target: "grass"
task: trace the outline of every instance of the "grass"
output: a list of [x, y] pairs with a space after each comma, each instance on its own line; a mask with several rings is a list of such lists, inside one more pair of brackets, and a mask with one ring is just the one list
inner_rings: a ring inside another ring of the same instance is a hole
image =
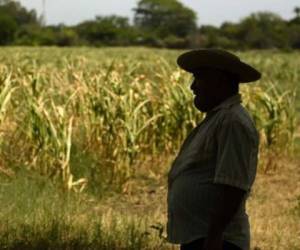
[[143, 235], [144, 221], [134, 216], [123, 216], [115, 212], [111, 209], [100, 210], [97, 204], [101, 204], [101, 199], [96, 199], [92, 196], [79, 195], [74, 193], [65, 193], [55, 184], [46, 179], [39, 176], [34, 176], [30, 173], [20, 172], [13, 181], [9, 181], [1, 180], [0, 193], [1, 210], [0, 211], [0, 235], [1, 249], [140, 249], [144, 243], [145, 239], [145, 233]]
[[[173, 245], [165, 241], [166, 231], [166, 175], [168, 168], [168, 162], [163, 159], [155, 163], [149, 159], [141, 168], [135, 178], [131, 179], [120, 193], [106, 191], [101, 198], [96, 195], [88, 194], [64, 193], [59, 184], [51, 182], [45, 178], [28, 172], [19, 173], [13, 180], [1, 179], [0, 192], [1, 209], [0, 214], [0, 235], [1, 249], [179, 249], [178, 245]], [[295, 250], [300, 249], [300, 241], [299, 237], [300, 227], [299, 223], [300, 213], [300, 193], [299, 186], [300, 174], [299, 163], [300, 157], [296, 156], [283, 160], [280, 175], [276, 172], [266, 174], [260, 171], [254, 184], [252, 194], [247, 201], [247, 212], [250, 218], [251, 232], [251, 249], [274, 250], [280, 250], [284, 249]]]
[[249, 198], [247, 207], [250, 218], [252, 237], [252, 246], [261, 249], [294, 249], [292, 250], [300, 249], [300, 225], [299, 221], [300, 217], [300, 194], [299, 183], [300, 177], [299, 160], [299, 155], [297, 158], [289, 159], [283, 164], [283, 168], [280, 174], [274, 173], [267, 175], [258, 174], [254, 187], [252, 197]]

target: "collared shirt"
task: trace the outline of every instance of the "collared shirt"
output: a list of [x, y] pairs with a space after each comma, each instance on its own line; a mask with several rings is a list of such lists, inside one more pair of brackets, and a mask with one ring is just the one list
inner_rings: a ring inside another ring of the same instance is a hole
[[194, 128], [184, 141], [177, 156], [173, 162], [168, 175], [168, 196], [167, 200], [168, 206], [167, 238], [169, 242], [180, 244], [187, 243], [198, 238], [207, 237], [211, 217], [216, 211], [214, 205], [219, 198], [219, 187], [213, 183], [225, 184], [245, 190], [246, 194], [237, 212], [223, 233], [224, 239], [238, 246], [244, 250], [250, 249], [250, 228], [248, 216], [245, 210], [245, 206], [246, 200], [249, 196], [256, 174], [259, 139], [258, 133], [256, 129], [253, 121], [247, 111], [241, 104], [241, 97], [239, 93], [228, 98], [219, 105], [214, 108], [207, 113], [205, 119]]

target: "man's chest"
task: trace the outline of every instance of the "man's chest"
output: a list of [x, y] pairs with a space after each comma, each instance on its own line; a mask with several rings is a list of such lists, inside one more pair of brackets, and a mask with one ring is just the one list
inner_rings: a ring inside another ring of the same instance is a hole
[[218, 145], [217, 144], [217, 124], [214, 120], [210, 120], [199, 124], [188, 136], [184, 141], [182, 145], [174, 163], [177, 161], [181, 162], [183, 161], [187, 162], [194, 161], [204, 161], [216, 157]]

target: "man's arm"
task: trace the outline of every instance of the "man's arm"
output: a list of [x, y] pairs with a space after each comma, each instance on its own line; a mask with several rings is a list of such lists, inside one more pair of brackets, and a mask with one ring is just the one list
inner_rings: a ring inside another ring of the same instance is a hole
[[236, 213], [243, 199], [246, 194], [246, 191], [238, 188], [227, 185], [219, 184], [214, 184], [217, 185], [220, 191], [220, 200], [217, 201], [215, 205], [216, 213], [211, 218], [211, 223], [209, 228], [208, 237], [206, 238], [203, 250], [217, 250], [222, 249], [223, 237], [223, 233], [226, 227]]
[[214, 205], [214, 213], [211, 218], [207, 240], [206, 241], [203, 250], [222, 250], [223, 232], [236, 213], [242, 201], [250, 188], [256, 172], [256, 165], [254, 165], [253, 152], [257, 151], [254, 136], [248, 126], [246, 126], [244, 122], [237, 118], [234, 113], [228, 113], [221, 123], [219, 128], [216, 133], [217, 143], [217, 160], [214, 179], [213, 182], [219, 190], [219, 198]]

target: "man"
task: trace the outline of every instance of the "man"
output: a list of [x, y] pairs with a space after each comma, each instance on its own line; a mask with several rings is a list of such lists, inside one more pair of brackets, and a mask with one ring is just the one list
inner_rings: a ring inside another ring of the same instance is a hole
[[259, 138], [256, 128], [249, 114], [241, 104], [241, 97], [239, 93], [239, 84], [258, 80], [262, 76], [257, 70], [242, 61], [236, 56], [228, 52], [217, 49], [201, 49], [187, 52], [179, 56], [177, 63], [183, 69], [193, 74], [194, 78], [191, 88], [195, 95], [194, 104], [197, 109], [206, 113], [205, 119], [193, 129], [183, 143], [178, 155], [174, 161], [168, 175], [168, 207], [167, 240], [172, 243], [180, 244], [180, 250], [196, 249], [207, 250], [232, 250], [237, 249], [250, 250], [250, 228], [248, 216], [245, 210], [245, 204], [255, 179], [256, 173]]

